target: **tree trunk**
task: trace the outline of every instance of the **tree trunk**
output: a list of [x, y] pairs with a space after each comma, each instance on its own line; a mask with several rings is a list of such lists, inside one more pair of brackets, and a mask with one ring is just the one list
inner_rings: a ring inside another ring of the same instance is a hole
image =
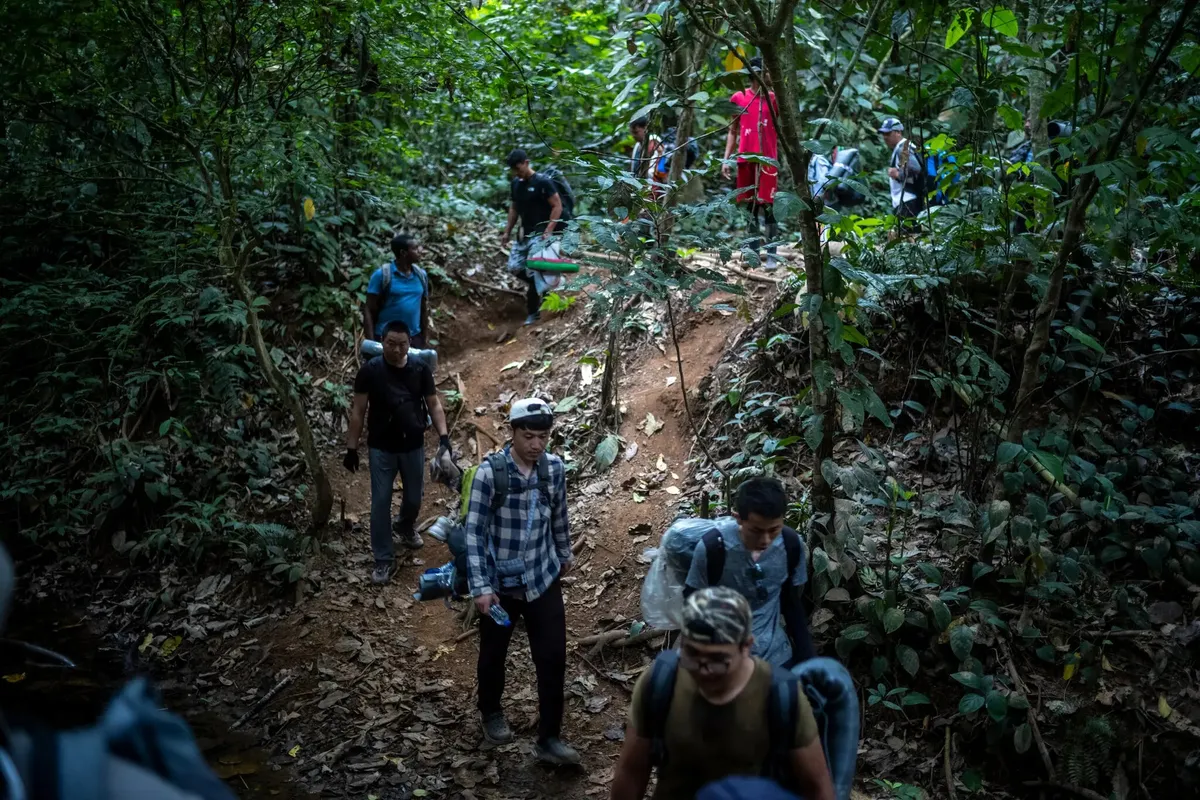
[[[821, 515], [828, 530], [833, 530], [834, 502], [832, 487], [825, 476], [826, 461], [832, 457], [834, 431], [837, 419], [836, 396], [832, 382], [823, 386], [816, 376], [827, 375], [832, 370], [827, 330], [823, 315], [833, 309], [824, 292], [824, 260], [820, 245], [817, 218], [821, 212], [813, 200], [807, 178], [812, 152], [802, 145], [802, 126], [796, 111], [798, 107], [794, 91], [794, 27], [786, 24], [781, 48], [779, 37], [768, 35], [769, 31], [758, 31], [761, 38], [758, 43], [764, 64], [772, 78], [778, 109], [775, 114], [777, 135], [801, 208], [799, 216], [806, 280], [810, 360], [811, 402], [820, 436], [814, 455], [812, 491], [812, 507], [815, 519]], [[795, 2], [785, 2], [779, 12], [789, 24]]]
[[322, 463], [304, 407], [298, 396], [274, 364], [262, 334], [261, 325], [253, 304], [254, 296], [245, 280], [244, 265], [230, 270], [236, 292], [246, 307], [251, 342], [268, 383], [282, 401], [291, 417], [297, 433], [300, 447], [315, 489], [315, 500], [312, 506], [311, 524], [313, 536], [321, 539], [333, 507], [332, 489]]
[[[1050, 145], [1046, 126], [1041, 120], [1041, 111], [1048, 86], [1048, 79], [1043, 65], [1037, 65], [1030, 69], [1027, 77], [1028, 105], [1025, 117], [1031, 124], [1031, 139], [1034, 156], [1045, 152]], [[1040, 25], [1047, 11], [1047, 5], [1051, 0], [1031, 0], [1029, 7], [1028, 20], [1025, 32], [1027, 45], [1034, 35], [1032, 30]], [[1042, 166], [1049, 166], [1044, 161]]]
[[[263, 336], [260, 322], [254, 306], [254, 297], [245, 278], [245, 271], [254, 248], [254, 242], [248, 242], [235, 252], [238, 212], [230, 171], [228, 150], [219, 144], [212, 148], [216, 169], [217, 183], [220, 188], [224, 210], [219, 226], [218, 259], [227, 271], [237, 294], [245, 305], [251, 342], [267, 382], [282, 401], [290, 415], [298, 436], [300, 445], [316, 494], [312, 510], [312, 536], [321, 538], [332, 511], [333, 501], [332, 490], [321, 460], [302, 402], [276, 366], [271, 357]], [[211, 181], [208, 185], [211, 197]]]
[[[1094, 172], [1087, 172], [1077, 184], [1067, 218], [1062, 242], [1050, 274], [1046, 293], [1038, 305], [1023, 362], [1021, 378], [1012, 417], [1006, 435], [1008, 441], [1019, 442], [1027, 425], [1030, 402], [1040, 382], [1040, 357], [1048, 345], [1050, 326], [1058, 309], [1066, 266], [1082, 239], [1088, 208], [1101, 186]], [[1140, 108], [1143, 98], [1185, 30], [1187, 20], [1197, 5], [1197, 0], [1187, 0], [1149, 67], [1143, 74], [1116, 132], [1110, 136], [1106, 145], [1093, 150], [1088, 159], [1088, 166], [1114, 159], [1125, 141], [1133, 120]], [[1139, 40], [1150, 31], [1148, 26], [1139, 32]], [[1110, 110], [1116, 108], [1110, 102]]]

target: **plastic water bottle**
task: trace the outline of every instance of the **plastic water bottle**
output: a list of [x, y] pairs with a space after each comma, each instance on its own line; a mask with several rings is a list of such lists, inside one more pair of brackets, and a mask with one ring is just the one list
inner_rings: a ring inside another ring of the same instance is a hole
[[428, 569], [419, 577], [418, 590], [413, 594], [414, 600], [425, 601], [448, 597], [452, 594], [455, 577], [454, 562], [449, 562], [441, 567]]
[[506, 611], [498, 604], [493, 604], [489, 609], [489, 615], [497, 625], [504, 627], [509, 627], [512, 623], [510, 618]]

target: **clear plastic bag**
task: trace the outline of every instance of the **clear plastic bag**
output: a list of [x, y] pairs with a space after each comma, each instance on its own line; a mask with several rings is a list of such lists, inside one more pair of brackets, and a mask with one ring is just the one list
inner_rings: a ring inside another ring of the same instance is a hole
[[680, 628], [683, 603], [683, 591], [696, 546], [707, 533], [716, 528], [727, 534], [737, 529], [737, 522], [731, 516], [717, 519], [698, 519], [688, 518], [676, 520], [663, 535], [659, 548], [646, 551], [645, 556], [653, 559], [643, 584], [641, 598], [642, 615], [645, 622], [654, 628], [673, 630]]

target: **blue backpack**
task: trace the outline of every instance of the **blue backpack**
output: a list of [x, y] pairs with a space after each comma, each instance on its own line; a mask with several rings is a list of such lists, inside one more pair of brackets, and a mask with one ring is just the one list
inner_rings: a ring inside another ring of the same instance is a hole
[[180, 717], [160, 708], [157, 696], [145, 679], [138, 678], [129, 684], [113, 699], [98, 722], [91, 727], [64, 731], [35, 729], [14, 731], [11, 740], [12, 752], [30, 800], [101, 800], [142, 797], [170, 798], [183, 797], [205, 800], [234, 800], [234, 795], [207, 765], [187, 724]]
[[[926, 193], [938, 189], [928, 200], [929, 205], [946, 205], [948, 201], [947, 195], [939, 188], [939, 172], [944, 165], [950, 163], [956, 163], [956, 158], [952, 155], [946, 155], [944, 151], [937, 151], [928, 155], [925, 160], [926, 167], [924, 185]], [[961, 178], [956, 172], [951, 179], [951, 185], [957, 184]]]

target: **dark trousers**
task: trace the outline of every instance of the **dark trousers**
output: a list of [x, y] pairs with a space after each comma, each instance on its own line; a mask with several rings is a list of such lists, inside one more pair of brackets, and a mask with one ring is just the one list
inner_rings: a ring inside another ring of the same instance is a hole
[[565, 700], [566, 643], [565, 610], [560, 581], [556, 580], [548, 590], [535, 600], [529, 601], [501, 595], [501, 606], [510, 616], [514, 626], [499, 627], [488, 615], [482, 618], [480, 624], [480, 647], [477, 671], [478, 687], [478, 708], [483, 715], [501, 711], [501, 700], [504, 688], [506, 658], [514, 627], [518, 619], [524, 618], [536, 673], [539, 708], [538, 741], [560, 736]]
[[532, 273], [527, 270], [518, 277], [527, 284], [525, 298], [527, 315], [533, 315], [539, 312], [542, 300], [538, 293]]

